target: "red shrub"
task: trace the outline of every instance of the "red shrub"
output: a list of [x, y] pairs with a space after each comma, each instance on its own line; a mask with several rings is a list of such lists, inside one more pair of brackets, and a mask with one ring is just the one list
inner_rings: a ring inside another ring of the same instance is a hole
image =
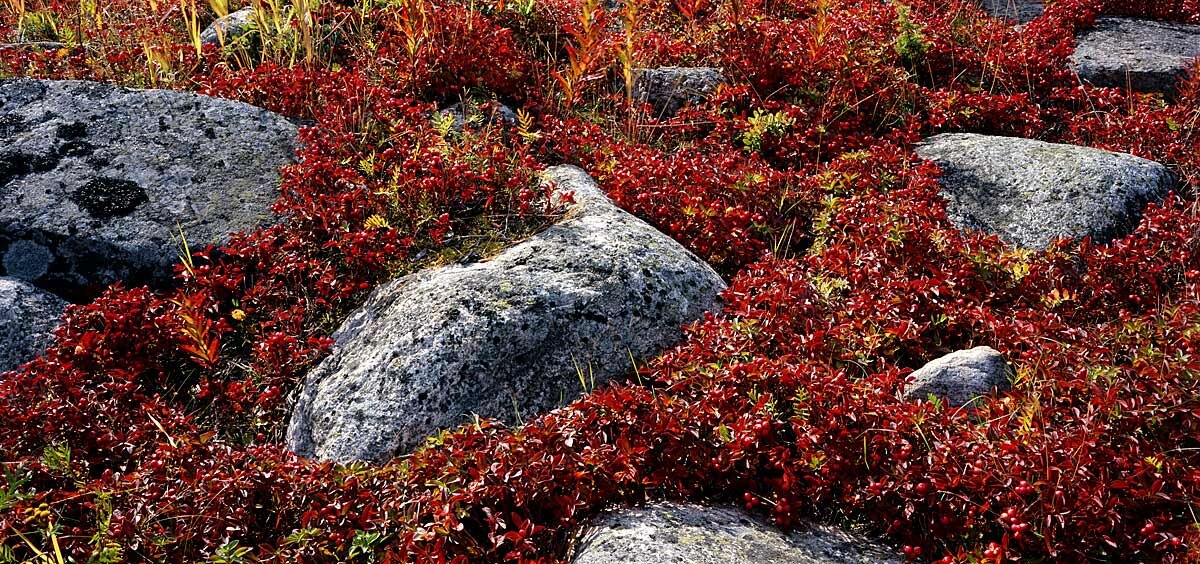
[[[812, 516], [862, 522], [900, 544], [908, 557], [949, 561], [1084, 560], [1189, 561], [1200, 544], [1191, 505], [1200, 493], [1200, 339], [1200, 249], [1193, 191], [1200, 171], [1197, 73], [1175, 100], [1079, 85], [1066, 68], [1074, 33], [1105, 12], [1200, 22], [1196, 3], [1061, 0], [1019, 33], [966, 2], [682, 2], [641, 5], [637, 63], [720, 64], [732, 80], [709, 100], [662, 121], [641, 119], [603, 84], [621, 71], [611, 51], [625, 39], [614, 14], [600, 14], [585, 87], [565, 102], [550, 76], [563, 76], [582, 33], [577, 2], [520, 4], [510, 0], [489, 5], [411, 1], [363, 12], [329, 4], [314, 16], [337, 27], [340, 39], [315, 65], [238, 64], [188, 46], [176, 3], [116, 3], [102, 20], [80, 19], [90, 3], [54, 2], [33, 6], [87, 32], [86, 44], [48, 53], [4, 48], [3, 74], [180, 86], [253, 103], [306, 120], [299, 163], [284, 170], [277, 226], [235, 236], [220, 249], [198, 249], [169, 292], [114, 287], [93, 303], [73, 307], [47, 355], [0, 379], [0, 450], [8, 479], [0, 488], [0, 543], [18, 559], [56, 546], [75, 559], [200, 560], [216, 553], [282, 561], [339, 561], [370, 553], [385, 561], [548, 561], [561, 558], [576, 527], [607, 503], [684, 495], [742, 503], [787, 527]], [[589, 169], [616, 202], [673, 236], [730, 276], [726, 310], [690, 328], [687, 340], [643, 369], [640, 385], [618, 382], [515, 430], [484, 422], [444, 433], [410, 456], [376, 467], [298, 461], [280, 445], [290, 393], [329, 346], [328, 332], [374, 283], [481, 236], [504, 239], [509, 217], [542, 218], [534, 175], [540, 161], [569, 161]], [[1107, 245], [1061, 242], [1044, 252], [1024, 252], [948, 224], [934, 167], [914, 159], [910, 144], [926, 134], [961, 130], [1020, 135], [1131, 152], [1169, 164], [1182, 180], [1177, 194], [1150, 208], [1136, 233]], [[896, 399], [909, 371], [937, 355], [982, 343], [1001, 349], [1020, 370], [1012, 392], [984, 400], [974, 412]], [[530, 111], [518, 125], [438, 131], [430, 112], [467, 93], [497, 95]], [[10, 35], [19, 22], [0, 12], [0, 34]]]

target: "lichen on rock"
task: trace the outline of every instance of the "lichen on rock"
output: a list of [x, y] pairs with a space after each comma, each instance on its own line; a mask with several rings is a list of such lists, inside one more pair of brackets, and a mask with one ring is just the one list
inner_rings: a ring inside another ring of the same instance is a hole
[[659, 502], [642, 507], [624, 508], [608, 512], [595, 520], [579, 535], [572, 560], [573, 564], [714, 564], [739, 563], [772, 564], [804, 564], [895, 563], [901, 562], [888, 547], [867, 536], [833, 526], [812, 522], [802, 523], [793, 533], [783, 533], [760, 518], [741, 509], [727, 506], [707, 506], [691, 503]]
[[512, 422], [560, 406], [586, 391], [632, 369], [632, 359], [650, 358], [682, 337], [682, 326], [718, 309], [724, 283], [713, 269], [676, 242], [614, 205], [583, 171], [573, 167], [555, 167], [546, 173], [557, 183], [559, 194], [571, 192], [575, 202], [564, 220], [488, 261], [433, 269], [384, 284], [336, 332], [334, 352], [307, 377], [288, 429], [288, 446], [302, 456], [338, 460], [385, 460], [421, 444], [429, 434], [470, 421], [471, 414]]
[[947, 199], [947, 214], [955, 225], [996, 235], [1014, 245], [1032, 249], [1043, 249], [1056, 239], [1090, 237], [1094, 242], [1106, 243], [1129, 234], [1135, 229], [1147, 204], [1162, 200], [1175, 184], [1174, 175], [1163, 165], [1131, 155], [1078, 146], [1049, 143], [1030, 139], [972, 134], [941, 134], [926, 139], [917, 149], [917, 155], [934, 162], [942, 168], [942, 195]]
[[182, 229], [194, 249], [224, 242], [229, 233], [251, 229], [270, 221], [281, 167], [293, 161], [297, 144], [297, 127], [282, 116], [242, 103], [177, 91], [129, 89], [93, 82], [19, 79], [0, 81], [0, 258], [0, 274], [23, 278], [75, 300], [88, 298], [112, 282], [123, 279], [134, 285], [155, 284], [170, 279], [179, 251], [172, 239]]

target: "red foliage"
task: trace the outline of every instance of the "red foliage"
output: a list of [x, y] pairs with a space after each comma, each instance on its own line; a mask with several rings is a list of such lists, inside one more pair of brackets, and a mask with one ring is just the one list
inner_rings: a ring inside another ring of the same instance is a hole
[[[78, 560], [121, 554], [129, 560], [200, 560], [220, 551], [282, 561], [336, 561], [370, 553], [385, 561], [555, 560], [580, 523], [608, 503], [674, 495], [737, 501], [787, 527], [812, 516], [863, 522], [899, 544], [905, 556], [950, 561], [1084, 560], [1189, 561], [1200, 545], [1193, 509], [1200, 485], [1200, 249], [1193, 191], [1200, 176], [1200, 72], [1172, 99], [1083, 86], [1066, 70], [1074, 33], [1107, 12], [1199, 22], [1194, 0], [1151, 2], [1060, 0], [1021, 32], [963, 2], [912, 0], [905, 11], [877, 1], [661, 2], [642, 6], [638, 57], [651, 63], [720, 64], [732, 78], [710, 101], [670, 119], [648, 120], [597, 79], [619, 73], [609, 51], [624, 40], [612, 14], [600, 14], [598, 52], [587, 54], [589, 88], [557, 100], [553, 77], [582, 57], [578, 2], [466, 4], [413, 0], [371, 11], [326, 5], [316, 20], [360, 23], [318, 65], [236, 64], [180, 41], [177, 4], [132, 4], [123, 16], [92, 29], [88, 47], [46, 52], [6, 50], [0, 73], [146, 84], [155, 80], [260, 105], [307, 121], [299, 163], [284, 170], [277, 226], [235, 236], [223, 249], [198, 249], [171, 291], [114, 287], [92, 303], [73, 307], [46, 355], [0, 378], [0, 450], [9, 481], [0, 490], [0, 539], [20, 557], [53, 542]], [[690, 328], [687, 340], [639, 374], [645, 385], [618, 382], [514, 430], [486, 422], [450, 431], [409, 456], [379, 467], [312, 463], [287, 454], [280, 443], [290, 393], [330, 344], [327, 334], [375, 282], [459, 243], [476, 226], [540, 213], [534, 177], [539, 162], [566, 161], [586, 167], [619, 204], [670, 234], [730, 276], [726, 311]], [[1169, 164], [1182, 180], [1178, 194], [1148, 209], [1137, 233], [1108, 245], [1065, 242], [1033, 254], [948, 225], [933, 168], [911, 155], [911, 143], [925, 134], [962, 130], [1019, 135], [1130, 152]], [[1021, 370], [1014, 389], [966, 411], [896, 399], [907, 373], [929, 358], [978, 343], [1000, 348]], [[533, 115], [514, 131], [489, 126], [440, 132], [428, 117], [434, 106], [479, 93], [520, 104]], [[83, 10], [82, 2], [38, 5], [66, 22]], [[0, 14], [0, 35], [16, 29], [13, 16]]]

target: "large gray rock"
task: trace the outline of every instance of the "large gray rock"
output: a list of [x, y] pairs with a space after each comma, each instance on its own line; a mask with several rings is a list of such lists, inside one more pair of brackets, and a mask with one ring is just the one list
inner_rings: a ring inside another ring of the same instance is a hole
[[1117, 17], [1102, 17], [1097, 19], [1095, 27], [1084, 31], [1077, 37], [1077, 47], [1072, 58], [1073, 64], [1081, 79], [1097, 86], [1125, 88], [1130, 87], [1137, 91], [1173, 93], [1193, 61], [1200, 56], [1200, 25], [1196, 25]]
[[658, 68], [634, 69], [631, 94], [634, 99], [651, 104], [657, 114], [669, 116], [673, 115], [686, 105], [700, 103], [706, 100], [726, 79], [720, 70], [712, 67], [664, 67]]
[[68, 304], [59, 298], [23, 281], [0, 276], [0, 373], [12, 370], [41, 353], [52, 341], [52, 333]]
[[510, 421], [539, 414], [581, 395], [580, 370], [589, 388], [631, 371], [631, 360], [656, 354], [682, 337], [682, 326], [720, 308], [718, 293], [725, 287], [720, 277], [706, 264], [671, 239], [612, 204], [582, 169], [563, 166], [547, 171], [561, 191], [573, 192], [576, 203], [563, 221], [486, 262], [437, 268], [382, 285], [336, 332], [334, 352], [307, 377], [288, 427], [288, 447], [305, 457], [339, 460], [384, 460], [419, 445], [434, 432], [469, 421], [469, 414]]
[[82, 299], [111, 282], [123, 279], [134, 285], [169, 279], [179, 251], [172, 239], [181, 227], [193, 249], [224, 242], [228, 233], [253, 228], [272, 218], [269, 208], [277, 196], [280, 167], [292, 162], [297, 144], [297, 127], [279, 115], [242, 103], [176, 91], [126, 89], [100, 83], [19, 79], [0, 81], [0, 274], [30, 280], [61, 295]]
[[902, 399], [909, 401], [925, 399], [931, 395], [944, 399], [950, 406], [957, 407], [968, 405], [976, 396], [989, 394], [994, 390], [1009, 391], [1014, 372], [1002, 354], [990, 347], [982, 346], [951, 353], [934, 360], [912, 373], [902, 395]]
[[1042, 14], [1044, 10], [1044, 3], [1040, 0], [982, 0], [983, 8], [993, 16], [1006, 18], [1020, 22], [1029, 22]]
[[904, 562], [891, 549], [869, 538], [828, 525], [809, 523], [790, 534], [784, 534], [763, 520], [740, 509], [731, 507], [712, 507], [664, 502], [645, 507], [625, 509], [607, 514], [595, 521], [579, 539], [572, 562], [576, 564], [823, 564]]
[[927, 139], [917, 147], [917, 154], [940, 165], [943, 171], [941, 182], [950, 220], [960, 228], [982, 230], [1021, 247], [1043, 250], [1057, 237], [1078, 238], [1089, 236], [1096, 242], [1105, 243], [1128, 234], [1136, 227], [1146, 203], [1161, 200], [1174, 185], [1174, 177], [1164, 165], [1130, 155], [1071, 145], [1053, 144], [1035, 140], [970, 134], [942, 134]]
[[227, 14], [213, 21], [200, 35], [201, 43], [205, 45], [211, 45], [219, 47], [227, 45], [233, 45], [256, 31], [257, 24], [255, 11], [252, 5]]

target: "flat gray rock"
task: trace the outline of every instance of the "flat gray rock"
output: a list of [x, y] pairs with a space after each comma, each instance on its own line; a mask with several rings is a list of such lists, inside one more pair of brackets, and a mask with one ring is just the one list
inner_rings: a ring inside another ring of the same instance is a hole
[[1006, 18], [1023, 23], [1031, 21], [1042, 14], [1044, 10], [1044, 3], [1040, 0], [981, 0], [985, 10], [993, 16]]
[[12, 370], [40, 354], [53, 340], [52, 332], [58, 325], [67, 303], [59, 298], [23, 281], [0, 276], [0, 373]]
[[673, 115], [686, 105], [700, 103], [706, 100], [726, 79], [720, 70], [712, 67], [662, 67], [660, 68], [634, 69], [631, 94], [634, 99], [651, 104], [657, 114], [668, 116]]
[[532, 417], [581, 396], [580, 370], [589, 388], [632, 370], [632, 358], [644, 360], [681, 339], [682, 326], [720, 308], [718, 293], [726, 286], [713, 269], [673, 240], [612, 204], [584, 171], [563, 165], [546, 171], [561, 191], [573, 192], [576, 203], [563, 221], [485, 262], [436, 268], [382, 285], [337, 331], [333, 353], [310, 374], [302, 389], [288, 428], [288, 447], [303, 456], [316, 459], [381, 461], [410, 450], [438, 431], [470, 421], [469, 414], [509, 421]]
[[624, 509], [601, 516], [580, 537], [573, 556], [573, 564], [799, 564], [896, 563], [904, 562], [892, 550], [872, 539], [828, 525], [809, 523], [790, 534], [785, 534], [760, 518], [735, 507], [708, 507], [700, 505], [663, 502], [644, 507]]
[[225, 242], [228, 233], [251, 229], [272, 219], [270, 207], [277, 197], [280, 168], [293, 161], [297, 144], [297, 127], [281, 116], [247, 104], [177, 91], [125, 89], [101, 83], [20, 79], [0, 81], [0, 274], [32, 281], [65, 297], [84, 299], [118, 279], [136, 285], [169, 280], [179, 249], [172, 239], [181, 226], [193, 250]]
[[1071, 145], [1053, 144], [1035, 140], [972, 134], [942, 134], [927, 139], [915, 149], [919, 156], [937, 163], [943, 170], [941, 181], [949, 218], [956, 226], [997, 235], [1007, 242], [1030, 249], [1044, 249], [1057, 237], [1078, 238], [1089, 236], [1096, 242], [1105, 243], [1128, 234], [1137, 227], [1146, 203], [1159, 201], [1174, 187], [1175, 179], [1168, 169], [1160, 164], [1130, 155]]
[[201, 32], [200, 38], [203, 45], [223, 46], [233, 44], [256, 30], [255, 10], [251, 5], [230, 13], [213, 21], [206, 29]]
[[1002, 354], [990, 347], [982, 346], [954, 352], [934, 360], [912, 373], [902, 395], [902, 399], [909, 401], [921, 400], [933, 396], [942, 398], [953, 407], [960, 407], [968, 404], [977, 396], [990, 394], [993, 390], [1009, 391], [1014, 372]]
[[1094, 28], [1083, 31], [1077, 38], [1077, 46], [1071, 62], [1081, 79], [1097, 86], [1124, 88], [1129, 87], [1136, 91], [1165, 93], [1171, 95], [1194, 60], [1200, 56], [1200, 25], [1196, 25], [1119, 17], [1099, 17]]

